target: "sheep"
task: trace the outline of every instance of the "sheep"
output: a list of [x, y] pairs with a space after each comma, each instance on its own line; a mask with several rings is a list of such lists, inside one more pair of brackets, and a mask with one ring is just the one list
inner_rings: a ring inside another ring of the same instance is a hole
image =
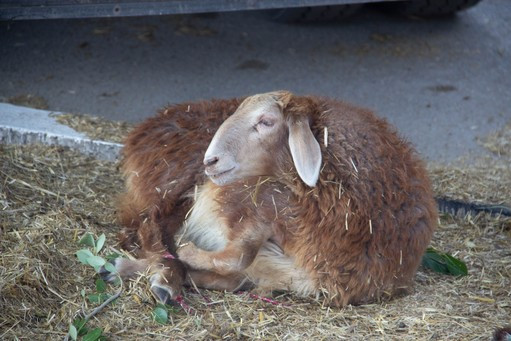
[[[145, 193], [155, 186], [161, 189], [152, 198], [160, 197], [166, 183], [177, 181], [180, 185], [169, 205], [159, 199], [152, 201], [146, 196], [134, 205], [140, 196], [133, 173], [137, 169], [165, 168], [158, 161], [164, 151], [169, 158], [170, 149], [153, 144], [134, 148], [126, 147], [124, 168], [129, 196], [125, 198], [134, 222], [131, 237], [136, 230], [142, 252], [136, 267], [131, 261], [116, 262], [116, 267], [124, 274], [150, 267], [152, 291], [163, 301], [174, 298], [179, 286], [191, 281], [204, 288], [226, 290], [254, 287], [260, 291], [287, 290], [303, 296], [323, 294], [327, 305], [338, 306], [367, 303], [408, 292], [418, 265], [436, 227], [437, 213], [429, 179], [422, 163], [409, 144], [402, 140], [388, 124], [367, 110], [334, 100], [310, 96], [295, 96], [285, 90], [251, 96], [244, 99], [217, 130], [208, 146], [204, 136], [193, 132], [194, 155], [173, 155], [170, 172], [156, 171], [150, 178], [145, 171]], [[202, 170], [196, 154], [205, 149], [204, 160], [205, 172], [191, 171], [182, 175], [182, 181], [172, 171], [182, 164]], [[148, 220], [153, 223], [141, 224], [137, 212], [148, 206], [155, 206]], [[141, 134], [159, 141], [165, 141], [162, 133], [138, 129]], [[176, 250], [172, 238], [179, 231], [187, 243]], [[204, 124], [206, 131], [216, 123], [215, 119], [227, 113], [220, 110]], [[165, 248], [178, 255], [179, 261], [162, 259]], [[176, 267], [181, 268], [179, 281], [168, 278], [176, 275]], [[195, 200], [188, 217], [184, 218], [193, 196]], [[171, 138], [168, 143], [178, 143], [174, 151], [179, 151], [179, 139]], [[237, 104], [238, 100], [228, 100], [223, 108]], [[164, 272], [168, 266], [173, 270], [171, 274]]]

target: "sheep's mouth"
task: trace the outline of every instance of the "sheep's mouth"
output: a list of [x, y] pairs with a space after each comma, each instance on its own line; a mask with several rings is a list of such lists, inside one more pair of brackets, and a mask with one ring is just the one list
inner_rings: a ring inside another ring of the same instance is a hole
[[206, 170], [206, 175], [213, 179], [219, 179], [221, 177], [234, 170], [235, 167], [233, 167], [229, 169], [224, 171], [213, 173], [207, 171], [209, 170]]

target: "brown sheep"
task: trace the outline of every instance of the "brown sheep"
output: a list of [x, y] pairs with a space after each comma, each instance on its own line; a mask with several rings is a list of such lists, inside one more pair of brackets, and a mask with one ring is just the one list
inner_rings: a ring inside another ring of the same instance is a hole
[[[137, 266], [125, 266], [130, 271], [123, 271], [122, 263], [135, 264], [127, 261], [116, 264], [122, 274], [150, 266], [154, 275], [151, 279], [155, 293], [162, 299], [162, 292], [174, 297], [178, 286], [173, 279], [170, 292], [161, 278], [163, 270], [161, 255], [165, 247], [174, 252], [172, 239], [191, 204], [191, 188], [199, 184], [195, 203], [182, 229], [185, 238], [191, 242], [177, 250], [180, 260], [187, 264], [189, 275], [198, 286], [215, 289], [234, 290], [251, 284], [266, 292], [276, 289], [289, 290], [301, 295], [323, 294], [329, 304], [339, 306], [369, 302], [407, 290], [436, 225], [437, 213], [428, 178], [423, 165], [409, 145], [399, 138], [386, 122], [375, 117], [371, 112], [336, 101], [314, 97], [300, 97], [282, 91], [248, 97], [219, 128], [205, 153], [204, 162], [209, 180], [202, 178], [197, 153], [206, 151], [203, 135], [193, 142], [198, 146], [184, 158], [171, 157], [177, 164], [168, 164], [168, 168], [175, 169], [180, 164], [192, 164], [198, 168], [184, 175], [183, 182], [160, 172], [145, 178], [144, 194], [156, 186], [158, 195], [168, 188], [158, 187], [177, 180], [183, 188], [171, 202], [172, 207], [163, 200], [141, 197], [133, 185], [135, 177], [129, 174], [140, 169], [129, 165], [130, 157], [140, 160], [137, 166], [150, 170], [161, 157], [156, 151], [146, 152], [155, 142], [132, 157], [127, 145], [125, 169], [128, 174], [128, 195], [124, 200], [135, 217], [142, 208], [158, 205], [144, 225], [139, 218], [132, 218], [142, 252]], [[203, 123], [205, 128], [214, 125], [219, 115], [226, 116], [226, 111]], [[154, 140], [162, 141], [162, 135], [146, 130]], [[177, 262], [173, 260], [171, 265], [174, 275]], [[181, 140], [165, 139], [169, 145]], [[177, 152], [186, 145], [171, 148]]]

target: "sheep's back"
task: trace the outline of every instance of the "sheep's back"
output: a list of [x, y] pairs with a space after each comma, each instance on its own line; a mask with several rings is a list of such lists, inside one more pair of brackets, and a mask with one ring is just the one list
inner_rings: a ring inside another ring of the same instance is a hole
[[[386, 294], [394, 294], [408, 288], [436, 226], [437, 214], [429, 179], [424, 166], [409, 143], [403, 140], [385, 120], [376, 117], [372, 112], [339, 101], [312, 98], [317, 107], [310, 110], [313, 132], [321, 145], [323, 164], [319, 182], [314, 191], [301, 186], [302, 193], [295, 197], [294, 211], [299, 222], [292, 232], [294, 237], [287, 246], [288, 251], [296, 255], [297, 261], [316, 275], [319, 285], [330, 292], [334, 304], [361, 303], [375, 300]], [[325, 135], [328, 141], [325, 146]]]

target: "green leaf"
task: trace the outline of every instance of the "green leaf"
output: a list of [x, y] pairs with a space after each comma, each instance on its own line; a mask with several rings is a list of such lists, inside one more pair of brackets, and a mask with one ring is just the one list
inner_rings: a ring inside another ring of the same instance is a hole
[[104, 245], [106, 240], [106, 238], [105, 234], [101, 234], [98, 238], [96, 244], [95, 251], [96, 249], [96, 254], [98, 254], [100, 252]]
[[89, 258], [94, 256], [90, 250], [86, 249], [81, 249], [83, 250], [79, 250], [76, 252], [76, 256], [77, 256], [79, 261], [84, 264], [89, 264], [88, 261]]
[[96, 291], [99, 293], [104, 293], [106, 290], [107, 285], [106, 285], [105, 281], [100, 278], [99, 278], [95, 280], [96, 287]]
[[169, 305], [166, 305], [168, 313], [175, 315], [176, 314], [180, 313], [180, 309], [177, 308], [177, 307]]
[[73, 321], [73, 325], [74, 325], [78, 332], [78, 336], [81, 336], [87, 333], [88, 329], [85, 327], [86, 321], [83, 319], [75, 319], [77, 320]]
[[468, 274], [468, 270], [466, 264], [460, 260], [448, 254], [444, 254], [446, 264], [450, 274], [457, 276], [464, 276]]
[[99, 256], [94, 256], [93, 254], [93, 256], [88, 258], [87, 261], [88, 264], [96, 268], [96, 267], [100, 267], [104, 265], [105, 265], [106, 262], [105, 259]]
[[92, 303], [101, 303], [108, 299], [111, 296], [108, 294], [104, 293], [101, 293], [97, 294], [90, 294], [87, 296], [88, 300]]
[[84, 297], [85, 297], [85, 289], [82, 289], [80, 292], [81, 296]]
[[167, 310], [161, 307], [162, 306], [158, 306], [153, 310], [152, 314], [154, 319], [157, 323], [164, 324], [166, 324], [168, 320], [168, 315]]
[[87, 297], [90, 302], [93, 303], [99, 303], [100, 301], [100, 294], [89, 294]]
[[76, 328], [72, 323], [69, 327], [69, 329], [68, 333], [71, 339], [73, 340], [77, 340], [78, 334], [78, 332]]
[[111, 273], [117, 273], [117, 270], [113, 264], [109, 262], [106, 262], [104, 266], [107, 271]]
[[168, 311], [168, 308], [173, 306], [161, 303], [157, 303], [155, 307], [155, 308], [159, 308], [158, 307], [163, 309], [167, 311]]
[[85, 341], [94, 341], [98, 340], [101, 336], [102, 332], [102, 329], [100, 328], [95, 328], [85, 335], [82, 340]]
[[111, 253], [105, 256], [105, 259], [109, 260], [107, 261], [113, 260], [117, 258], [123, 257], [122, 256], [122, 254], [116, 252], [112, 252], [114, 253]]
[[432, 248], [428, 248], [422, 259], [422, 264], [424, 267], [440, 273], [458, 276], [463, 276], [469, 274], [465, 263], [458, 259], [446, 253], [441, 253], [436, 250]]
[[81, 245], [85, 245], [90, 247], [95, 248], [95, 244], [93, 235], [91, 233], [87, 233], [79, 240], [78, 244]]

